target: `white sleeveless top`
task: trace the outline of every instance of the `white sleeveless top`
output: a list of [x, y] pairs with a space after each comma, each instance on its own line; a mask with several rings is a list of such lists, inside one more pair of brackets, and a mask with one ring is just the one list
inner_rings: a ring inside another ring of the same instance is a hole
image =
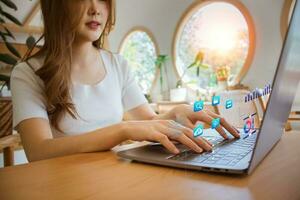
[[[104, 50], [99, 51], [106, 69], [106, 75], [102, 81], [94, 85], [88, 85], [73, 83], [71, 90], [71, 96], [77, 112], [81, 118], [74, 119], [67, 113], [59, 123], [64, 135], [70, 135], [81, 134], [121, 122], [124, 112], [146, 103], [147, 101], [136, 83], [127, 63], [120, 55], [111, 53]], [[41, 118], [49, 120], [46, 108], [44, 93], [44, 82], [36, 75], [31, 67], [24, 62], [17, 65], [14, 69], [11, 75], [11, 87], [13, 106], [13, 125], [14, 129], [23, 120], [31, 118]], [[33, 58], [28, 61], [36, 72], [42, 65], [43, 61]], [[52, 127], [53, 137], [60, 135], [57, 130]]]

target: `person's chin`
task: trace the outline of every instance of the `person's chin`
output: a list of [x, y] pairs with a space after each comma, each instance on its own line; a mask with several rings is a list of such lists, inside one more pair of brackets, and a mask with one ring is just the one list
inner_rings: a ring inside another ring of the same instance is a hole
[[84, 38], [85, 38], [86, 41], [92, 42], [98, 40], [100, 38], [100, 34], [86, 34]]

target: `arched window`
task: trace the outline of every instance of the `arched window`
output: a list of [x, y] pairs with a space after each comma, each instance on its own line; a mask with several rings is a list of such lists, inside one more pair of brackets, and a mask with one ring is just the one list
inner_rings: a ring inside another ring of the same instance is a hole
[[240, 3], [230, 2], [214, 1], [213, 2], [195, 3], [185, 14], [179, 24], [176, 33], [173, 48], [174, 65], [178, 74], [179, 78], [182, 78], [182, 82], [187, 84], [194, 89], [206, 90], [216, 88], [218, 83], [225, 79], [231, 85], [239, 83], [248, 70], [253, 57], [255, 41], [254, 34], [254, 27], [250, 16], [245, 7]]
[[143, 28], [135, 28], [128, 33], [122, 43], [120, 50], [120, 54], [123, 55], [128, 62], [134, 75], [137, 82], [144, 93], [144, 94], [148, 94], [151, 92], [153, 84], [157, 70], [155, 64], [156, 59], [158, 54], [157, 50], [157, 46], [151, 33], [147, 29]]
[[296, 0], [286, 0], [283, 7], [281, 18], [281, 34], [283, 38], [284, 38], [287, 31], [287, 29], [291, 19], [292, 12], [295, 6]]

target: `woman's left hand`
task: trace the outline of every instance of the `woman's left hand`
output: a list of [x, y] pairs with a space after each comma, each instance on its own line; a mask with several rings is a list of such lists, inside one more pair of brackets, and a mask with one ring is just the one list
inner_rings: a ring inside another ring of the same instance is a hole
[[175, 121], [189, 128], [194, 129], [196, 125], [197, 122], [200, 121], [205, 123], [211, 125], [213, 119], [218, 118], [220, 119], [220, 124], [216, 129], [221, 136], [225, 139], [229, 139], [226, 133], [225, 132], [224, 128], [232, 135], [236, 138], [239, 138], [240, 136], [237, 130], [231, 125], [222, 117], [210, 111], [206, 110], [202, 110], [198, 112], [194, 112], [192, 106], [188, 105], [181, 105], [174, 108], [174, 109], [170, 111], [175, 118]]

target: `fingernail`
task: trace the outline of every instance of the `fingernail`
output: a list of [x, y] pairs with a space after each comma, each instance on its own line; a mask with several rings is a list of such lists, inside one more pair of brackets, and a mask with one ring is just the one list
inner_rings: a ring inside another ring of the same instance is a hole
[[180, 152], [178, 149], [174, 149], [174, 153], [177, 154], [181, 153]]
[[212, 147], [208, 145], [206, 146], [207, 148], [206, 147], [207, 151], [211, 151], [212, 149]]
[[203, 152], [203, 148], [202, 150], [199, 146], [199, 148], [197, 148], [196, 152], [201, 153]]

